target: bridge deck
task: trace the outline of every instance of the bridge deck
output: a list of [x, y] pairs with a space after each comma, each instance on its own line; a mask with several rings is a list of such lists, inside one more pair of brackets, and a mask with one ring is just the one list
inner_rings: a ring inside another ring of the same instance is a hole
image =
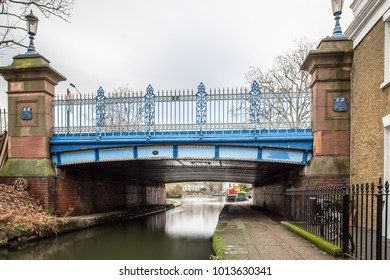
[[217, 160], [252, 161], [273, 161], [294, 164], [300, 164], [304, 165], [311, 156], [313, 135], [310, 130], [291, 129], [282, 131], [260, 131], [256, 133], [250, 130], [230, 131], [206, 131], [201, 138], [198, 132], [184, 132], [152, 133], [148, 139], [145, 133], [107, 133], [102, 136], [77, 134], [61, 135], [55, 135], [51, 140], [51, 151], [54, 155], [53, 160], [57, 166], [75, 164], [96, 162], [113, 161], [143, 160], [147, 159], [154, 160], [162, 159], [166, 160], [191, 159]]

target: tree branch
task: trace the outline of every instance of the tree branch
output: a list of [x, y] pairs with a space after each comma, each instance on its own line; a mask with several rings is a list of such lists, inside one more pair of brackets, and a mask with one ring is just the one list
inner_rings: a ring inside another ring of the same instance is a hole
[[68, 18], [70, 17], [73, 5], [76, 0], [0, 0], [0, 15], [2, 18], [6, 18], [6, 23], [2, 21], [0, 28], [0, 34], [3, 38], [2, 42], [7, 42], [7, 44], [3, 44], [2, 48], [11, 47], [12, 45], [25, 46], [20, 42], [27, 37], [23, 34], [17, 31], [27, 31], [25, 24], [26, 21], [25, 16], [29, 8], [35, 7], [39, 10], [41, 14], [48, 18], [52, 15], [57, 17], [67, 22], [69, 22]]

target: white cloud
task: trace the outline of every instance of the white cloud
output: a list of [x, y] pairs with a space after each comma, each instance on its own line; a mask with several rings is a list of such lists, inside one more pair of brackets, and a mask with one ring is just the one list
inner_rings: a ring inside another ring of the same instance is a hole
[[[127, 86], [135, 90], [144, 90], [150, 82], [156, 89], [171, 89], [196, 88], [201, 81], [208, 87], [231, 87], [242, 86], [245, 82], [245, 75], [250, 65], [266, 69], [270, 67], [274, 58], [290, 49], [295, 39], [306, 37], [316, 41], [331, 34], [334, 23], [330, 0], [276, 0], [272, 1], [256, 0], [136, 0], [126, 1], [122, 0], [102, 1], [85, 0], [77, 1], [72, 14], [71, 23], [67, 23], [55, 18], [45, 19], [41, 15], [35, 44], [38, 52], [50, 60], [53, 67], [69, 79], [57, 87], [57, 93], [65, 93], [70, 81], [75, 84], [81, 92], [95, 92], [101, 85], [107, 91], [111, 91], [121, 86]], [[342, 26], [344, 31], [352, 18], [352, 14], [348, 7], [353, 0], [348, 0], [345, 4]], [[6, 90], [6, 81], [0, 80], [0, 93]], [[11, 64], [11, 56], [2, 59], [1, 65]]]

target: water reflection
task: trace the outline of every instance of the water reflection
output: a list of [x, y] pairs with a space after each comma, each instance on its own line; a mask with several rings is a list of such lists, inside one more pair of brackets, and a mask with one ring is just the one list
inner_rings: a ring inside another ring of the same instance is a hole
[[181, 198], [182, 206], [175, 209], [167, 213], [167, 222], [165, 230], [167, 235], [176, 238], [180, 237], [203, 238], [210, 238], [214, 231], [224, 200], [221, 198], [206, 199], [202, 197], [186, 197], [182, 199]]
[[195, 197], [182, 199], [182, 206], [166, 212], [140, 219], [119, 223], [96, 227], [59, 236], [21, 245], [17, 248], [11, 248], [0, 250], [0, 259], [57, 259], [61, 260], [74, 259], [89, 259], [93, 260], [104, 259], [118, 260], [123, 259], [138, 259], [142, 260], [163, 259], [208, 259], [213, 252], [211, 245], [213, 232], [217, 223], [219, 214], [223, 206], [224, 200], [220, 198]]

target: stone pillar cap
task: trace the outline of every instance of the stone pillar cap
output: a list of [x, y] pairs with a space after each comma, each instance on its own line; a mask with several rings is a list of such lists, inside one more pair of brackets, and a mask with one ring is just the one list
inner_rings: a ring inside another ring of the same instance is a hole
[[301, 66], [301, 69], [307, 71], [308, 71], [311, 75], [318, 66], [323, 67], [333, 67], [336, 65], [340, 65], [345, 64], [344, 66], [352, 66], [352, 59], [354, 51], [353, 46], [353, 41], [346, 38], [337, 38], [327, 37], [321, 41], [316, 49], [309, 52]]
[[353, 51], [353, 41], [348, 39], [349, 38], [341, 38], [327, 37], [323, 39], [322, 39], [319, 44], [317, 48], [319, 50], [338, 50], [338, 51], [342, 50], [347, 51]]
[[50, 66], [50, 61], [46, 59], [46, 58], [39, 54], [34, 54], [30, 55], [18, 55], [13, 57], [13, 61], [11, 65], [7, 66], [0, 67], [0, 74], [8, 81], [16, 81], [21, 79], [23, 75], [22, 79], [26, 79], [25, 75], [20, 74], [24, 73], [34, 71], [34, 74], [28, 75], [28, 79], [32, 80], [38, 78], [43, 77], [42, 72], [45, 71], [47, 77], [47, 71], [50, 75], [53, 84], [58, 84], [58, 82], [67, 80], [65, 79], [67, 78]]

